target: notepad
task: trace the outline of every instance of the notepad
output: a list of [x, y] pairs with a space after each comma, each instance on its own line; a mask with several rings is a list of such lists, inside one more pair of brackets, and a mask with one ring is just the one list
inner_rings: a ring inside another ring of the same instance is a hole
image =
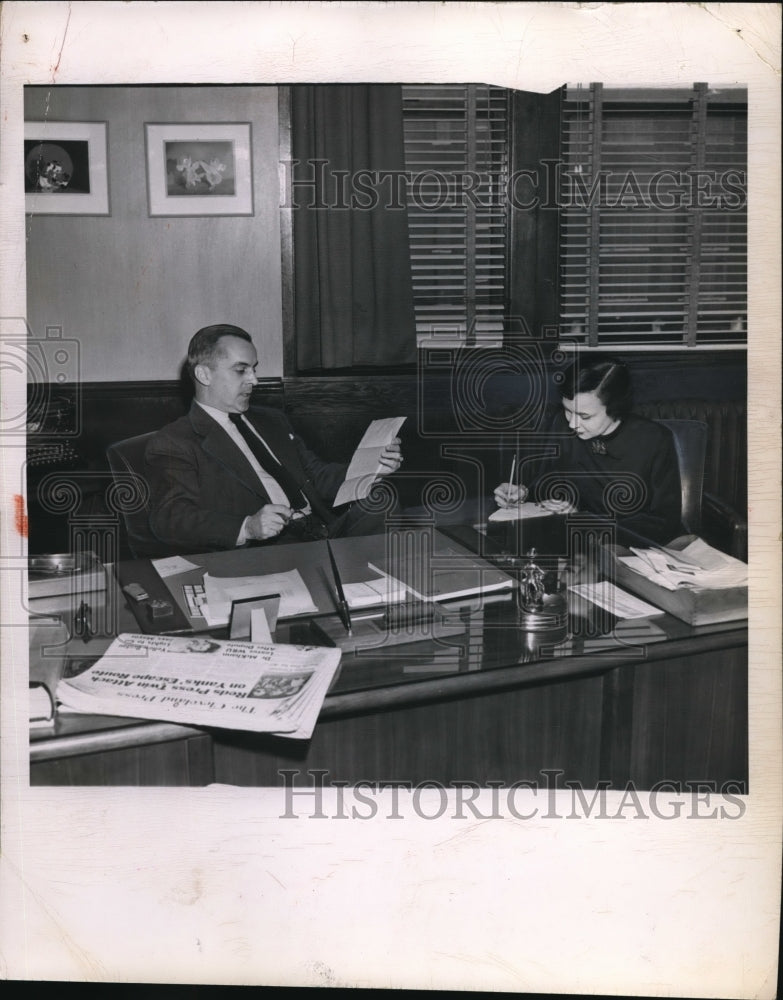
[[550, 516], [557, 512], [555, 509], [550, 509], [539, 504], [529, 501], [506, 508], [500, 508], [492, 513], [487, 520], [494, 522], [514, 521], [531, 518], [537, 518]]
[[217, 627], [229, 623], [232, 601], [276, 593], [280, 595], [279, 618], [286, 618], [306, 614], [317, 613], [317, 608], [313, 602], [309, 591], [298, 570], [294, 569], [288, 572], [258, 576], [230, 578], [215, 577], [207, 573], [204, 577], [206, 604], [201, 607], [209, 627]]
[[351, 610], [366, 608], [385, 604], [398, 603], [406, 597], [406, 587], [399, 581], [385, 574], [384, 575], [364, 582], [343, 584], [343, 588], [346, 600]]
[[480, 594], [512, 588], [516, 583], [507, 573], [492, 566], [481, 558], [472, 558], [464, 552], [448, 548], [437, 551], [429, 560], [423, 560], [419, 555], [389, 561], [388, 567], [369, 564], [372, 570], [390, 575], [400, 582], [413, 596], [422, 601], [448, 601], [475, 594]]
[[660, 609], [637, 598], [608, 581], [572, 585], [569, 589], [578, 595], [608, 611], [617, 618], [625, 619], [645, 617], [649, 615], [659, 615], [664, 613]]

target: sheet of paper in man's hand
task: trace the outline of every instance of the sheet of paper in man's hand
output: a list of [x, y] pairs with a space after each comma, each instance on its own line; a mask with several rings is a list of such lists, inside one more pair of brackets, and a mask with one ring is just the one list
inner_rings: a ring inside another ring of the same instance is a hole
[[347, 471], [345, 480], [337, 492], [333, 505], [335, 507], [367, 496], [377, 476], [383, 467], [380, 463], [380, 456], [386, 446], [393, 441], [406, 418], [404, 416], [375, 420], [369, 425], [353, 456]]

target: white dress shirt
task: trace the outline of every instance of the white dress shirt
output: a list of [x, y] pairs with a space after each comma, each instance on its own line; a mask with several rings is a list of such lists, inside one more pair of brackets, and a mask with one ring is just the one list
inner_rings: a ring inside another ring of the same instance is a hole
[[[265, 470], [261, 467], [241, 433], [231, 420], [227, 412], [217, 409], [202, 402], [196, 401], [200, 407], [220, 425], [231, 438], [246, 458], [257, 475], [272, 504], [289, 507], [290, 503], [286, 493], [275, 479]], [[243, 417], [244, 423], [258, 439], [276, 461], [280, 464], [279, 460], [267, 443], [248, 420]], [[248, 540], [246, 526], [248, 518], [242, 524], [236, 544], [240, 546], [246, 544]], [[309, 513], [309, 503], [304, 509], [303, 513]]]

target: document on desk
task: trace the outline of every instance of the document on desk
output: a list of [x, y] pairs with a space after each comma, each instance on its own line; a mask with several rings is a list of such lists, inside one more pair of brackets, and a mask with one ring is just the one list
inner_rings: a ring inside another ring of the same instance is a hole
[[387, 574], [404, 586], [409, 593], [420, 601], [448, 601], [471, 595], [486, 594], [494, 591], [511, 589], [516, 585], [515, 580], [504, 571], [493, 566], [482, 558], [471, 554], [455, 545], [437, 549], [428, 560], [416, 552], [401, 556], [397, 554], [379, 559], [377, 564], [369, 563], [370, 568], [377, 572]]
[[606, 610], [616, 617], [622, 619], [640, 618], [653, 615], [660, 615], [664, 613], [660, 609], [637, 598], [608, 581], [572, 585], [569, 589], [576, 594]]
[[345, 480], [338, 490], [333, 506], [337, 506], [366, 497], [382, 467], [379, 460], [384, 448], [393, 441], [406, 418], [404, 416], [375, 420], [369, 425], [352, 458], [346, 473]]
[[232, 601], [273, 594], [280, 594], [279, 618], [308, 614], [316, 614], [318, 610], [300, 573], [296, 568], [287, 572], [257, 576], [248, 576], [228, 578], [211, 576], [208, 572], [204, 576], [205, 603], [201, 609], [210, 628], [229, 624]]
[[364, 582], [344, 584], [344, 592], [349, 608], [353, 610], [383, 605], [399, 603], [405, 599], [408, 589], [399, 581], [389, 576], [385, 575]]
[[199, 568], [195, 564], [180, 556], [167, 557], [151, 560], [152, 565], [162, 579], [175, 575]]
[[57, 700], [72, 711], [268, 733], [298, 739], [310, 738], [329, 687], [338, 669], [342, 651], [338, 648], [254, 643], [198, 637], [183, 638], [124, 633], [117, 637], [102, 658], [78, 676], [59, 681]]
[[556, 509], [537, 503], [528, 501], [505, 508], [500, 508], [495, 511], [489, 516], [488, 521], [495, 522], [514, 521], [532, 518], [537, 518], [550, 516], [557, 512]]

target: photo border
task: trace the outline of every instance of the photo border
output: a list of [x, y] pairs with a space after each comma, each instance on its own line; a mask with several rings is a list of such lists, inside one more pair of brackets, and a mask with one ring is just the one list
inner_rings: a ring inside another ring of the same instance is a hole
[[[481, 820], [467, 812], [463, 824], [396, 813], [391, 823], [281, 821], [277, 801], [254, 789], [217, 784], [207, 789], [28, 788], [25, 782], [27, 717], [15, 687], [26, 679], [26, 623], [12, 592], [18, 569], [5, 564], [2, 727], [4, 849], [0, 864], [4, 974], [12, 978], [63, 981], [403, 988], [627, 995], [773, 998], [775, 989], [780, 903], [781, 758], [780, 695], [780, 85], [779, 4], [311, 4], [82, 4], [3, 3], [6, 48], [3, 61], [3, 207], [7, 209], [1, 266], [10, 331], [25, 312], [25, 229], [18, 164], [23, 84], [218, 84], [352, 80], [392, 81], [413, 64], [417, 78], [474, 77], [484, 65], [495, 79], [553, 87], [562, 79], [642, 78], [748, 80], [752, 110], [749, 170], [756, 169], [749, 222], [752, 349], [748, 354], [753, 646], [751, 661], [751, 788], [743, 815], [730, 822], [706, 812], [636, 821], [632, 805], [621, 822]], [[5, 399], [25, 399], [17, 370], [2, 372]], [[18, 541], [14, 507], [6, 503], [1, 517], [5, 540]], [[15, 476], [21, 449], [11, 446], [3, 457]], [[128, 938], [129, 913], [137, 933]]]

